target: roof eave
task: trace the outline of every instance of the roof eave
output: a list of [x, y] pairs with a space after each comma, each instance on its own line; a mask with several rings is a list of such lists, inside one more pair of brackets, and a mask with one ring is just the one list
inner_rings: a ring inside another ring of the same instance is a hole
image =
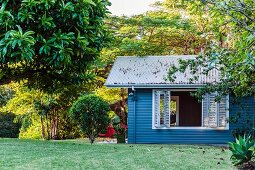
[[134, 85], [130, 84], [105, 84], [106, 87], [111, 88], [133, 88], [131, 87], [138, 88], [175, 88], [179, 89], [186, 88], [200, 88], [204, 86], [206, 84], [132, 84]]

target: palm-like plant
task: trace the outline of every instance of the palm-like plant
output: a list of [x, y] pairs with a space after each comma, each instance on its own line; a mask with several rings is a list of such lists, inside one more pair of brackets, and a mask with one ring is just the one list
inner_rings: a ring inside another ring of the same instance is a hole
[[241, 136], [237, 137], [235, 142], [229, 142], [229, 147], [232, 152], [231, 160], [232, 160], [235, 166], [240, 165], [246, 164], [247, 162], [250, 166], [251, 160], [253, 157], [254, 159], [254, 146], [255, 142], [251, 135], [244, 135], [243, 137]]

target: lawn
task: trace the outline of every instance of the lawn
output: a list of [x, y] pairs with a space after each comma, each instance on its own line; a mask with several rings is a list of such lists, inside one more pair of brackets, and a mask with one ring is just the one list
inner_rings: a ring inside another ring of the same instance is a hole
[[220, 147], [187, 145], [145, 145], [115, 144], [95, 144], [91, 145], [84, 140], [52, 141], [21, 140], [15, 139], [0, 139], [0, 169], [87, 169], [136, 169], [134, 170], [141, 169], [147, 170], [152, 169], [220, 169], [234, 169], [229, 159], [230, 157], [230, 151]]

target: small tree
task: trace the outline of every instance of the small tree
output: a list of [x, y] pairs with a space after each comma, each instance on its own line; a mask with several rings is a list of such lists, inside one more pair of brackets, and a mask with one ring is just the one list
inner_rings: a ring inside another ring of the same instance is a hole
[[82, 96], [75, 102], [74, 102], [70, 110], [70, 114], [72, 119], [78, 123], [80, 127], [82, 132], [86, 134], [92, 144], [95, 140], [95, 139], [101, 131], [101, 130], [105, 128], [109, 122], [109, 119], [107, 113], [110, 109], [108, 104], [102, 98], [95, 95], [84, 95], [86, 96]]

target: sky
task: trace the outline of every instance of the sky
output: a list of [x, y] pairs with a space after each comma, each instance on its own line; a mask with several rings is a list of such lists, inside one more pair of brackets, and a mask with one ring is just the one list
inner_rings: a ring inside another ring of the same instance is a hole
[[108, 7], [110, 11], [113, 15], [116, 15], [120, 16], [124, 14], [124, 15], [131, 16], [131, 15], [140, 14], [152, 9], [154, 9], [153, 8], [149, 6], [151, 4], [155, 2], [155, 0], [109, 0], [112, 4], [112, 6]]

